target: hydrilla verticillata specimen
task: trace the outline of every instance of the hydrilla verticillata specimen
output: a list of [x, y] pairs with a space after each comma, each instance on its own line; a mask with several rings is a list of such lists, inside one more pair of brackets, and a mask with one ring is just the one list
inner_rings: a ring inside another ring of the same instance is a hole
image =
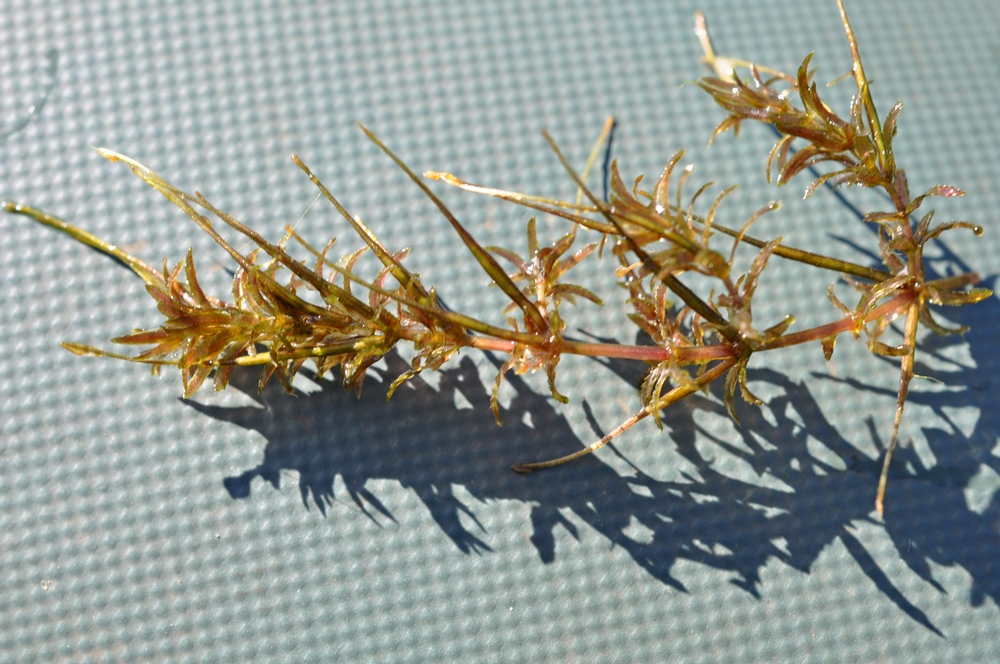
[[[659, 426], [661, 410], [723, 378], [725, 403], [736, 422], [735, 395], [756, 406], [762, 402], [747, 388], [746, 367], [754, 354], [817, 341], [829, 360], [839, 334], [864, 335], [873, 353], [900, 358], [900, 379], [893, 426], [876, 495], [876, 509], [882, 514], [887, 475], [914, 367], [919, 325], [941, 334], [962, 333], [936, 322], [930, 306], [971, 304], [991, 296], [974, 273], [929, 280], [925, 276], [923, 247], [946, 230], [968, 229], [980, 236], [983, 228], [960, 220], [932, 226], [932, 211], [915, 216], [928, 197], [963, 195], [957, 188], [940, 184], [912, 198], [903, 170], [896, 163], [892, 145], [902, 104], [897, 103], [883, 119], [877, 112], [843, 1], [837, 0], [852, 57], [855, 94], [846, 115], [840, 116], [820, 98], [808, 55], [794, 75], [715, 54], [701, 13], [695, 27], [713, 73], [697, 83], [728, 113], [711, 138], [752, 119], [772, 126], [780, 136], [767, 161], [767, 174], [782, 186], [803, 171], [827, 168], [805, 189], [807, 198], [821, 186], [859, 186], [884, 191], [891, 209], [866, 213], [863, 221], [876, 225], [882, 268], [859, 265], [750, 236], [752, 222], [779, 206], [773, 202], [754, 213], [739, 229], [722, 226], [715, 217], [732, 187], [719, 193], [703, 215], [694, 211], [710, 184], [688, 193], [691, 168], [677, 168], [684, 153], [678, 151], [648, 190], [639, 178], [627, 186], [614, 163], [609, 170], [610, 198], [598, 198], [586, 185], [587, 175], [612, 127], [609, 121], [582, 175], [575, 172], [549, 135], [544, 135], [580, 192], [573, 202], [482, 187], [441, 172], [424, 173], [427, 178], [502, 199], [568, 220], [571, 230], [548, 246], [540, 246], [533, 217], [527, 226], [527, 257], [502, 247], [482, 247], [428, 186], [366, 128], [361, 128], [437, 206], [479, 264], [510, 301], [505, 328], [451, 310], [403, 264], [408, 251], [387, 248], [361, 220], [347, 211], [302, 161], [293, 159], [363, 240], [362, 248], [332, 260], [333, 241], [317, 250], [291, 229], [274, 244], [215, 206], [204, 195], [183, 193], [141, 163], [107, 149], [98, 150], [108, 160], [120, 161], [189, 216], [227, 252], [236, 263], [230, 304], [203, 292], [191, 252], [173, 267], [158, 269], [83, 230], [28, 206], [4, 202], [7, 211], [25, 214], [123, 262], [144, 281], [165, 320], [157, 329], [133, 331], [112, 341], [146, 348], [135, 357], [70, 342], [63, 345], [76, 354], [179, 367], [186, 397], [212, 378], [216, 390], [225, 389], [234, 366], [260, 366], [260, 388], [273, 376], [290, 392], [293, 377], [310, 360], [319, 376], [339, 366], [343, 387], [360, 391], [368, 368], [405, 340], [415, 349], [410, 369], [391, 383], [389, 397], [400, 383], [424, 370], [436, 370], [467, 346], [507, 354], [493, 389], [493, 411], [500, 422], [497, 395], [504, 373], [545, 371], [553, 398], [566, 401], [556, 386], [557, 364], [565, 354], [633, 359], [650, 365], [639, 391], [639, 410], [602, 439], [566, 457], [513, 467], [524, 474], [589, 454], [651, 415]], [[792, 332], [792, 314], [763, 328], [754, 318], [752, 305], [760, 275], [775, 256], [846, 275], [861, 293], [856, 306], [847, 306], [829, 292], [837, 316], [827, 324]], [[607, 247], [636, 326], [652, 339], [653, 345], [590, 343], [566, 338], [563, 305], [581, 300], [602, 304], [593, 292], [566, 280], [575, 266], [601, 256]], [[245, 255], [215, 231], [217, 221], [247, 237], [256, 247]], [[734, 274], [736, 248], [745, 243], [760, 250], [745, 274]], [[706, 298], [684, 283], [692, 271], [713, 282]], [[881, 338], [897, 319], [902, 319], [902, 343], [890, 347]], [[378, 270], [370, 281], [358, 276], [358, 264], [370, 252]], [[594, 241], [574, 249], [583, 234], [594, 235]]]

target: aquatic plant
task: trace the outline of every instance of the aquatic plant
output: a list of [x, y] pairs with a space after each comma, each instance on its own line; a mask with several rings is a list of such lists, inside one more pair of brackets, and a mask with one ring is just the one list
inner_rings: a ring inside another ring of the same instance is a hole
[[[773, 202], [756, 211], [737, 229], [717, 221], [731, 187], [717, 195], [703, 214], [695, 213], [711, 185], [700, 186], [689, 196], [691, 169], [679, 167], [684, 152], [676, 152], [648, 189], [639, 177], [627, 186], [615, 162], [608, 165], [608, 196], [597, 196], [586, 182], [613, 128], [609, 120], [583, 171], [577, 174], [551, 137], [544, 135], [580, 193], [574, 202], [478, 186], [443, 171], [417, 175], [363, 125], [367, 137], [390, 157], [433, 202], [492, 281], [509, 300], [504, 327], [452, 310], [404, 264], [408, 251], [391, 249], [358, 217], [350, 213], [297, 156], [292, 158], [363, 240], [362, 248], [331, 259], [334, 240], [317, 249], [292, 229], [274, 243], [212, 204], [203, 194], [182, 192], [145, 166], [112, 150], [98, 149], [103, 157], [123, 164], [179, 208], [228, 253], [236, 265], [230, 302], [208, 294], [200, 286], [192, 251], [174, 265], [157, 268], [82, 229], [26, 205], [4, 202], [6, 211], [27, 215], [121, 261], [143, 280], [165, 321], [157, 328], [132, 331], [111, 341], [145, 349], [131, 356], [68, 341], [62, 345], [75, 354], [179, 368], [185, 396], [193, 395], [210, 377], [216, 390], [225, 389], [235, 366], [260, 366], [260, 388], [273, 377], [291, 392], [294, 375], [309, 361], [319, 377], [338, 367], [343, 387], [360, 391], [368, 369], [403, 341], [415, 350], [409, 369], [390, 383], [388, 397], [405, 379], [439, 368], [466, 347], [506, 355], [493, 387], [492, 410], [500, 423], [497, 395], [505, 373], [545, 372], [553, 399], [567, 401], [557, 388], [557, 365], [566, 354], [634, 360], [648, 364], [635, 413], [598, 441], [574, 453], [549, 461], [516, 464], [514, 470], [523, 474], [561, 464], [594, 451], [650, 416], [658, 423], [662, 410], [722, 379], [724, 401], [737, 424], [736, 394], [754, 406], [763, 403], [747, 386], [747, 364], [757, 354], [815, 342], [829, 360], [840, 335], [863, 336], [873, 354], [900, 358], [900, 378], [894, 418], [874, 504], [882, 514], [888, 472], [914, 370], [920, 326], [939, 334], [962, 333], [936, 322], [931, 307], [971, 304], [990, 296], [973, 273], [927, 279], [923, 247], [946, 231], [966, 228], [979, 236], [984, 229], [965, 220], [933, 224], [933, 212], [920, 210], [928, 198], [963, 195], [955, 186], [937, 185], [913, 197], [892, 148], [902, 104], [879, 116], [843, 1], [837, 0], [851, 55], [855, 92], [847, 112], [839, 115], [820, 97], [808, 55], [793, 75], [714, 53], [703, 15], [696, 16], [696, 30], [713, 73], [697, 82], [727, 113], [711, 138], [752, 120], [770, 125], [779, 137], [767, 160], [767, 177], [781, 187], [803, 172], [814, 173], [806, 198], [824, 186], [872, 188], [884, 192], [889, 207], [864, 214], [863, 222], [875, 225], [880, 268], [853, 263], [750, 236], [751, 224], [780, 206]], [[859, 291], [858, 302], [849, 307], [828, 290], [834, 313], [826, 324], [793, 331], [794, 315], [762, 324], [754, 318], [753, 304], [760, 276], [775, 256], [839, 274]], [[540, 243], [534, 217], [527, 223], [527, 255], [481, 245], [426, 183], [428, 179], [509, 201], [568, 221], [569, 231], [547, 246]], [[565, 305], [582, 300], [603, 304], [593, 292], [567, 279], [583, 262], [600, 264], [623, 288], [632, 321], [652, 344], [589, 343], [566, 336]], [[256, 246], [243, 254], [215, 229], [218, 222], [239, 232]], [[758, 253], [744, 274], [733, 267], [738, 246], [756, 246]], [[692, 273], [714, 285], [706, 296], [684, 281]], [[368, 254], [376, 261], [375, 277], [364, 279], [359, 267]], [[897, 320], [902, 328], [898, 344], [885, 342]]]

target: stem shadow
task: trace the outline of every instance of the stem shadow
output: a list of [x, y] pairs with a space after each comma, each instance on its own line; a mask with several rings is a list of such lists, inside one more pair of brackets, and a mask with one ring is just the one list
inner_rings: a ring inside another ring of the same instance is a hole
[[[249, 374], [234, 374], [232, 385], [252, 396], [262, 407], [229, 408], [187, 402], [200, 412], [260, 433], [268, 440], [260, 464], [223, 481], [234, 500], [249, 496], [257, 476], [280, 488], [284, 471], [295, 471], [303, 504], [324, 511], [335, 501], [334, 482], [339, 475], [351, 500], [373, 520], [393, 519], [392, 508], [366, 487], [375, 480], [390, 479], [415, 492], [443, 532], [466, 554], [490, 552], [489, 533], [475, 515], [475, 501], [514, 500], [531, 505], [532, 542], [542, 563], [555, 561], [558, 526], [577, 536], [575, 521], [584, 523], [627, 552], [635, 562], [663, 584], [687, 591], [671, 570], [679, 560], [695, 561], [732, 575], [731, 582], [760, 599], [762, 570], [774, 558], [807, 574], [823, 550], [838, 539], [880, 591], [913, 620], [943, 637], [925, 613], [898, 588], [855, 534], [859, 523], [870, 522], [880, 462], [862, 454], [826, 419], [809, 386], [769, 369], [751, 370], [749, 379], [772, 385], [767, 409], [741, 408], [740, 444], [714, 439], [694, 415], [700, 411], [727, 417], [719, 396], [694, 395], [664, 412], [665, 442], [671, 442], [696, 471], [678, 481], [660, 481], [637, 469], [626, 477], [594, 455], [558, 468], [522, 477], [508, 470], [511, 463], [573, 452], [583, 444], [546, 398], [533, 392], [516, 375], [508, 378], [516, 394], [503, 412], [504, 428], [497, 428], [489, 414], [489, 392], [472, 360], [466, 358], [441, 372], [436, 389], [416, 378], [387, 404], [376, 382], [370, 379], [360, 400], [326, 379], [306, 398], [287, 398], [276, 386], [259, 395]], [[981, 405], [981, 414], [972, 433], [926, 431], [939, 463], [924, 469], [911, 449], [898, 449], [884, 526], [905, 565], [942, 592], [930, 565], [961, 565], [973, 578], [972, 604], [1000, 600], [1000, 574], [991, 554], [1000, 548], [1000, 506], [989, 500], [972, 508], [966, 495], [968, 487], [990, 472], [1000, 479], [1000, 460], [991, 454], [1000, 424], [989, 405], [991, 378], [999, 369], [988, 333], [1000, 313], [994, 299], [969, 310], [973, 331], [966, 336], [978, 367], [953, 374], [954, 385], [972, 385], [964, 392], [912, 393], [913, 403], [928, 402], [947, 418], [951, 406]], [[744, 470], [735, 478], [716, 461], [720, 450]], [[390, 376], [406, 369], [406, 363], [395, 354], [386, 357]], [[634, 385], [635, 369], [603, 363]], [[455, 487], [462, 487], [474, 500], [460, 499]]]

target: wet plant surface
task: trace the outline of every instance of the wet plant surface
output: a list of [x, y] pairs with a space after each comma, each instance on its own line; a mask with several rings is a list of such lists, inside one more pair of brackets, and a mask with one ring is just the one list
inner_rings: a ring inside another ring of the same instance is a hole
[[[778, 132], [766, 172], [783, 196], [839, 197], [847, 212], [840, 221], [872, 230], [867, 244], [831, 225], [817, 244], [797, 249], [755, 230], [775, 204], [734, 222], [723, 183], [705, 191], [678, 155], [661, 176], [636, 183], [615, 164], [609, 124], [586, 165], [574, 163], [545, 135], [578, 191], [575, 201], [494, 189], [436, 170], [426, 176], [530, 208], [537, 215], [518, 236], [528, 250], [479, 244], [475, 222], [457, 219], [442, 202], [448, 190], [412, 172], [377, 136], [368, 136], [427, 191], [470, 255], [448, 258], [476, 262], [510, 306], [489, 319], [449, 297], [447, 305], [411, 267], [407, 249], [380, 238], [380, 220], [355, 218], [320, 181], [321, 164], [297, 162], [360, 237], [325, 246], [310, 244], [301, 225], [270, 241], [211, 204], [212, 192], [187, 194], [138, 162], [106, 149], [101, 155], [125, 163], [217, 240], [235, 262], [232, 293], [222, 297], [201, 287], [194, 254], [159, 268], [137, 258], [157, 251], [119, 247], [26, 205], [7, 205], [122, 261], [145, 282], [166, 322], [128, 333], [126, 320], [115, 342], [139, 347], [138, 360], [181, 373], [187, 407], [265, 439], [260, 462], [234, 468], [219, 479], [236, 510], [270, 494], [261, 485], [295, 489], [308, 511], [318, 510], [336, 528], [345, 506], [389, 531], [403, 509], [386, 480], [413, 493], [456, 550], [472, 558], [497, 555], [508, 532], [490, 526], [488, 505], [510, 501], [529, 510], [525, 536], [543, 569], [573, 560], [559, 540], [591, 530], [671, 592], [692, 593], [685, 563], [705, 565], [753, 598], [768, 600], [768, 568], [775, 563], [812, 575], [830, 547], [841, 547], [879, 592], [930, 635], [953, 637], [901, 576], [899, 564], [944, 597], [940, 567], [959, 567], [970, 575], [973, 607], [997, 602], [998, 577], [993, 560], [1000, 520], [993, 498], [999, 479], [992, 388], [996, 371], [994, 277], [951, 251], [944, 230], [979, 235], [981, 219], [938, 226], [959, 189], [943, 184], [913, 196], [891, 149], [896, 123], [905, 131], [908, 110], [876, 113], [856, 48], [853, 75], [837, 85], [857, 88], [851, 107], [833, 112], [807, 59], [791, 76], [715, 54], [701, 17], [697, 25], [712, 73], [699, 83], [720, 106], [721, 131], [762, 120]], [[754, 315], [769, 291], [755, 288], [777, 261], [814, 266], [817, 280], [836, 284], [825, 319], [800, 325], [796, 301], [783, 302], [777, 318]], [[835, 360], [846, 344], [866, 344], [872, 352], [863, 371], [779, 372], [766, 359], [802, 344]], [[585, 321], [608, 292], [590, 286], [597, 270], [616, 281], [638, 333], [634, 338], [593, 338]], [[879, 415], [864, 414], [866, 436], [848, 435], [829, 419], [830, 397], [846, 390], [897, 407]], [[630, 416], [611, 423], [580, 377], [639, 395]], [[210, 384], [235, 389], [256, 405], [226, 406], [196, 391]], [[663, 446], [668, 471], [656, 477], [637, 446]], [[821, 255], [832, 239], [865, 257], [857, 264]], [[566, 396], [580, 406], [591, 431], [569, 425]], [[858, 188], [882, 189], [883, 207], [854, 202]], [[70, 341], [65, 347], [78, 354], [137, 358]], [[553, 214], [568, 222], [562, 233], [539, 232]], [[881, 550], [871, 533], [883, 533], [894, 550]], [[898, 373], [898, 386], [885, 386], [884, 373]], [[936, 222], [925, 210], [938, 202]], [[564, 372], [568, 354], [579, 364]]]

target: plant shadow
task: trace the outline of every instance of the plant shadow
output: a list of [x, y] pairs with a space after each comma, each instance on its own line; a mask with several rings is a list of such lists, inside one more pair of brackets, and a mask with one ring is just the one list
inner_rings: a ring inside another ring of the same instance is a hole
[[[360, 399], [327, 380], [306, 398], [290, 398], [271, 385], [259, 396], [249, 373], [234, 374], [233, 385], [267, 407], [221, 407], [187, 402], [202, 413], [259, 432], [267, 441], [261, 464], [223, 482], [234, 499], [247, 497], [257, 476], [279, 488], [285, 471], [295, 471], [303, 503], [324, 511], [333, 503], [335, 479], [339, 476], [352, 500], [372, 519], [393, 518], [392, 510], [367, 488], [373, 480], [390, 479], [415, 492], [443, 532], [465, 553], [490, 552], [489, 534], [475, 516], [474, 501], [515, 500], [531, 505], [532, 542], [543, 564], [555, 560], [558, 526], [577, 536], [577, 525], [563, 514], [570, 513], [619, 547], [661, 583], [686, 591], [671, 571], [679, 560], [695, 561], [732, 574], [731, 582], [760, 598], [762, 569], [774, 558], [807, 574], [824, 549], [839, 539], [878, 589], [914, 620], [941, 636], [926, 614], [898, 589], [856, 535], [858, 522], [872, 521], [873, 498], [881, 461], [862, 455], [825, 417], [810, 388], [768, 368], [751, 371], [750, 381], [771, 383], [767, 409], [741, 408], [740, 444], [718, 440], [694, 418], [697, 410], [727, 416], [718, 395], [692, 397], [664, 412], [664, 443], [672, 443], [695, 470], [676, 481], [660, 481], [637, 469], [625, 476], [594, 455], [558, 468], [523, 477], [508, 470], [511, 463], [553, 457], [575, 451], [583, 444], [549, 402], [514, 375], [509, 381], [516, 395], [502, 411], [504, 426], [498, 429], [489, 414], [489, 391], [469, 357], [440, 372], [436, 389], [416, 378], [386, 404], [383, 387], [369, 380]], [[972, 509], [966, 488], [990, 473], [1000, 479], [1000, 460], [991, 454], [999, 426], [995, 409], [983, 407], [972, 432], [934, 430], [925, 432], [939, 463], [925, 469], [912, 449], [900, 448], [894, 462], [885, 526], [903, 562], [929, 584], [945, 592], [932, 576], [932, 565], [960, 565], [973, 577], [973, 604], [1000, 599], [1000, 576], [992, 554], [1000, 548], [1000, 507], [988, 498]], [[988, 404], [991, 378], [999, 369], [987, 323], [1000, 319], [996, 299], [971, 308], [973, 331], [964, 339], [972, 347], [976, 367], [951, 374], [956, 390], [911, 394], [912, 403], [929, 403], [948, 422], [953, 405]], [[743, 468], [740, 479], [721, 472], [705, 440]], [[604, 364], [634, 385], [639, 375], [635, 366]], [[386, 358], [391, 377], [407, 368], [395, 353]], [[455, 493], [458, 486], [475, 499], [467, 503]]]

